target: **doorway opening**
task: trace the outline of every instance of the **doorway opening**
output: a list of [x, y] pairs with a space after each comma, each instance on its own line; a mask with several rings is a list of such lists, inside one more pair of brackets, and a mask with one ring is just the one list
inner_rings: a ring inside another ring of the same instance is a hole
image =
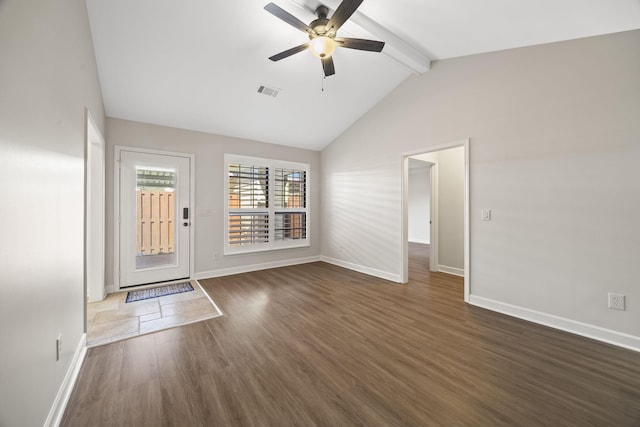
[[[438, 176], [437, 171], [438, 166], [437, 159], [437, 153], [429, 153], [420, 155], [410, 156], [408, 166], [408, 226], [409, 258], [413, 258], [414, 267], [423, 267], [428, 271], [439, 271], [438, 256], [438, 246], [437, 193], [438, 187], [437, 180]], [[411, 275], [411, 268], [408, 274]]]
[[412, 267], [433, 272], [441, 272], [464, 277], [464, 300], [468, 301], [470, 290], [469, 259], [469, 181], [468, 140], [461, 140], [438, 146], [403, 154], [403, 183], [402, 202], [403, 222], [402, 245], [402, 282], [407, 283], [410, 277], [409, 265], [411, 260]]

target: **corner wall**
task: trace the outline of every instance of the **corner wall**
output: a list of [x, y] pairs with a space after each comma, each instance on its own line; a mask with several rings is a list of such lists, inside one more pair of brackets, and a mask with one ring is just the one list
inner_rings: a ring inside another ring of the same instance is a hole
[[[0, 355], [0, 426], [42, 426], [53, 408], [84, 334], [84, 181], [85, 159], [85, 107], [89, 108], [99, 127], [104, 131], [104, 113], [86, 7], [84, 0], [49, 1], [45, 0], [1, 0], [0, 5], [0, 183], [0, 336], [3, 340]], [[56, 337], [62, 333], [62, 352], [60, 361], [56, 361]]]
[[[585, 325], [592, 335], [640, 349], [640, 295], [634, 270], [640, 251], [640, 168], [636, 167], [640, 154], [640, 30], [616, 34], [491, 53], [435, 62], [430, 72], [408, 79], [322, 152], [323, 178], [322, 186], [323, 256], [365, 269], [376, 269], [388, 276], [398, 276], [401, 268], [401, 154], [470, 137], [470, 185], [471, 297], [513, 314], [528, 313], [533, 320], [538, 315], [556, 326], [565, 321], [576, 330]], [[607, 292], [617, 292], [627, 295], [627, 311], [616, 311], [607, 308]], [[480, 221], [482, 208], [492, 209], [492, 221]]]

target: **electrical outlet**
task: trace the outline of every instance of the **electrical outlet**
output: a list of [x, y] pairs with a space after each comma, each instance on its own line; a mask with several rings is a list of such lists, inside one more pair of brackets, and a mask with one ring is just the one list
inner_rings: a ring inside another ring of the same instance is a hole
[[61, 334], [57, 337], [56, 342], [56, 361], [59, 361], [62, 353], [62, 334]]
[[625, 309], [625, 295], [621, 294], [612, 293], [608, 293], [608, 307], [611, 309], [619, 310], [624, 311]]

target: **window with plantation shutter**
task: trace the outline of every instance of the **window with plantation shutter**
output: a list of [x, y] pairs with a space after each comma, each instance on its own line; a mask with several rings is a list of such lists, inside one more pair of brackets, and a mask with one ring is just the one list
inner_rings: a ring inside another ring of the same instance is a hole
[[241, 253], [297, 247], [309, 245], [308, 220], [308, 197], [309, 165], [305, 164], [227, 154], [225, 158], [226, 186], [225, 233], [227, 240], [225, 247], [225, 254]]

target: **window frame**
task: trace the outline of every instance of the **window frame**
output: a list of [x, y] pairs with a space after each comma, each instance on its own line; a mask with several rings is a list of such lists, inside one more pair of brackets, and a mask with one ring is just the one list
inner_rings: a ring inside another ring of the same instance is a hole
[[[311, 240], [310, 226], [311, 222], [310, 208], [311, 164], [225, 153], [224, 160], [224, 255], [233, 255], [287, 249], [309, 247]], [[230, 178], [229, 168], [231, 164], [249, 165], [269, 168], [267, 185], [269, 189], [267, 197], [267, 207], [249, 208], [230, 208]], [[268, 242], [239, 245], [231, 245], [229, 241], [229, 218], [233, 213], [244, 214], [267, 214], [269, 223], [268, 234]], [[275, 169], [288, 169], [306, 172], [305, 208], [280, 208], [276, 206], [276, 198]], [[275, 241], [275, 234], [276, 215], [284, 213], [304, 213], [306, 221], [305, 228], [305, 238], [298, 239]]]

